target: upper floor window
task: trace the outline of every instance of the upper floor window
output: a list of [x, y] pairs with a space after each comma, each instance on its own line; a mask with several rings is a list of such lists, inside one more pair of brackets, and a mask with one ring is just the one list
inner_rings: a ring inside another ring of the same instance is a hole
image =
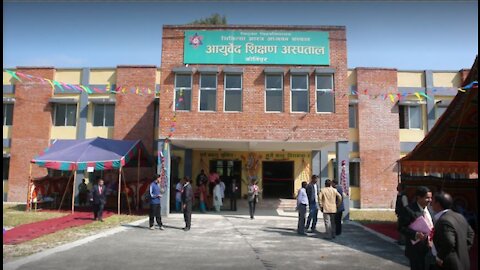
[[438, 120], [443, 114], [446, 110], [447, 108], [447, 106], [442, 106], [436, 105], [435, 108], [435, 120]]
[[407, 105], [399, 105], [399, 113], [400, 125], [400, 129], [422, 129], [422, 121], [421, 106], [419, 105], [413, 105], [415, 106]]
[[333, 75], [316, 75], [316, 90], [317, 112], [334, 112], [334, 104], [333, 81]]
[[54, 108], [54, 126], [76, 126], [77, 108], [77, 104], [71, 104], [55, 103]]
[[242, 74], [225, 74], [225, 111], [242, 111]]
[[200, 111], [215, 111], [216, 109], [216, 103], [217, 81], [217, 75], [215, 74], [201, 74], [200, 77]]
[[181, 110], [190, 111], [191, 109], [191, 102], [192, 80], [192, 75], [190, 74], [175, 74], [175, 110]]
[[283, 112], [283, 74], [266, 74], [265, 77], [266, 95], [266, 99], [265, 104], [267, 112]]
[[8, 104], [4, 103], [3, 106], [3, 125], [6, 126], [11, 126], [13, 121], [13, 104]]
[[357, 106], [353, 104], [350, 104], [349, 107], [349, 128], [355, 128], [359, 127], [357, 125]]
[[308, 79], [308, 74], [301, 75], [291, 75], [291, 112], [308, 112], [309, 110]]
[[93, 110], [94, 108], [93, 126], [98, 126], [113, 127], [114, 125], [115, 105], [113, 104], [95, 104]]

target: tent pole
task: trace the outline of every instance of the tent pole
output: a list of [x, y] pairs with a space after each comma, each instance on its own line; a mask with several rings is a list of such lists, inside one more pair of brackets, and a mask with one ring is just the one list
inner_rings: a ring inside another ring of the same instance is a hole
[[120, 214], [120, 195], [121, 185], [121, 181], [122, 167], [120, 167], [119, 170], [118, 188], [118, 193], [117, 204], [117, 208], [118, 208], [117, 210], [119, 216]]
[[72, 191], [72, 214], [74, 213], [74, 209], [75, 197], [75, 184], [77, 172], [75, 169], [74, 174], [73, 186]]
[[131, 211], [130, 204], [129, 200], [127, 187], [125, 178], [123, 170], [122, 172], [124, 181], [123, 182], [125, 189], [125, 194], [127, 202], [129, 213], [129, 215], [131, 215]]
[[139, 148], [138, 155], [137, 173], [137, 177], [136, 194], [136, 198], [135, 196], [136, 202], [136, 209], [138, 212], [139, 208], [139, 184], [140, 166], [140, 162], [141, 148]]
[[29, 179], [27, 187], [27, 203], [26, 210], [29, 211], [31, 210], [31, 191], [30, 193], [32, 178], [32, 163], [30, 163], [29, 170]]
[[58, 210], [60, 210], [64, 200], [66, 193], [66, 192], [68, 188], [68, 186], [71, 180], [73, 175], [72, 174], [69, 178], [69, 179], [65, 188], [65, 190], [61, 200], [60, 205]]

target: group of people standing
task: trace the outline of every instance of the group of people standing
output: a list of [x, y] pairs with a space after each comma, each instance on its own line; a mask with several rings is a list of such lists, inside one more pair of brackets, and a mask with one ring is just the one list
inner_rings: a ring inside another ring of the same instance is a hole
[[396, 210], [398, 217], [399, 230], [405, 240], [405, 254], [410, 262], [410, 266], [412, 270], [430, 270], [443, 269], [470, 270], [469, 248], [473, 245], [474, 237], [474, 231], [462, 215], [451, 210], [453, 203], [452, 197], [448, 193], [442, 192], [438, 192], [433, 195], [429, 188], [424, 186], [418, 186], [415, 192], [415, 200], [411, 203], [405, 206], [405, 200], [401, 191], [403, 187], [398, 187], [399, 193]]
[[[315, 232], [316, 230], [318, 211], [319, 209], [323, 214], [326, 231], [326, 239], [332, 239], [341, 234], [342, 230], [342, 226], [341, 221], [344, 209], [343, 200], [344, 193], [343, 190], [336, 180], [331, 181], [330, 179], [325, 179], [325, 187], [319, 190], [318, 183], [319, 177], [316, 175], [312, 175], [310, 183], [302, 182], [302, 186], [298, 192], [297, 201], [298, 218], [297, 233], [301, 235], [306, 235], [306, 231], [311, 228], [309, 232]], [[304, 222], [308, 206], [309, 212], [307, 221]]]

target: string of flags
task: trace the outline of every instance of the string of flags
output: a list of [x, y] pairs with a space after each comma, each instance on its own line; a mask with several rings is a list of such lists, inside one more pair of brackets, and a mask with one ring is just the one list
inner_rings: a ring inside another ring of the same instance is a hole
[[[23, 73], [9, 70], [4, 70], [10, 75], [19, 82], [23, 82], [21, 78], [25, 80], [36, 80], [43, 84], [50, 84], [53, 90], [58, 87], [63, 92], [67, 89], [72, 90], [83, 91], [88, 94], [99, 93], [104, 93], [125, 94], [129, 92], [135, 94], [143, 95], [144, 94], [150, 94], [154, 92], [149, 87], [140, 87], [136, 86], [134, 87], [116, 86], [114, 90], [110, 84], [106, 85], [105, 89], [100, 89], [96, 87], [91, 87], [83, 85], [70, 84]], [[417, 92], [389, 93], [370, 95], [367, 88], [362, 91], [351, 90], [351, 95], [363, 95], [368, 96], [372, 99], [377, 99], [386, 100], [388, 97], [393, 104], [395, 100], [399, 101], [408, 97], [414, 95], [421, 101], [425, 98], [430, 100], [433, 98], [423, 92]], [[466, 90], [473, 88], [478, 88], [478, 81], [474, 81], [469, 84], [461, 88], [457, 90], [461, 92], [466, 92]], [[339, 93], [334, 91], [320, 91], [320, 95], [325, 95], [327, 94], [344, 97], [348, 94], [344, 93]], [[179, 97], [179, 102], [183, 102], [183, 97]], [[432, 92], [435, 93], [437, 90], [433, 88]]]
[[85, 92], [88, 94], [98, 93], [107, 94], [111, 93], [116, 94], [124, 94], [129, 93], [141, 95], [154, 93], [154, 91], [147, 87], [143, 87], [135, 86], [136, 87], [116, 86], [114, 90], [109, 83], [106, 85], [105, 89], [101, 89], [94, 87], [78, 84], [73, 84], [61, 82], [27, 74], [13, 71], [9, 70], [5, 70], [11, 77], [19, 82], [23, 83], [26, 81], [36, 81], [42, 84], [49, 84], [51, 85], [53, 92], [56, 88], [65, 93], [65, 89], [81, 92]]

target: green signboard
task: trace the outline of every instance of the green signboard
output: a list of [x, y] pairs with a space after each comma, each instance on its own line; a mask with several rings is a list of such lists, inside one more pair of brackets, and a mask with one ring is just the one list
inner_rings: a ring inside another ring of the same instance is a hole
[[184, 64], [269, 64], [306, 65], [329, 65], [329, 39], [328, 32], [319, 32], [275, 31], [224, 31], [202, 30], [194, 31], [190, 30], [185, 32], [184, 49]]

